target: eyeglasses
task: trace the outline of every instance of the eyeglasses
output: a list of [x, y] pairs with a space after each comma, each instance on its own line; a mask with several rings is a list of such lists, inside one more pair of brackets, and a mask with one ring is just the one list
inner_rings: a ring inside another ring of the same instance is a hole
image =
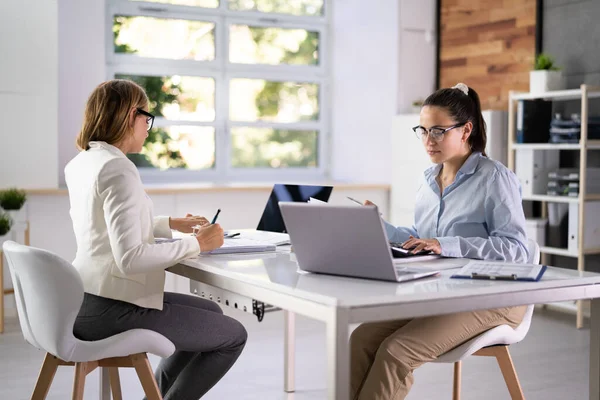
[[464, 126], [467, 123], [461, 123], [451, 126], [447, 128], [439, 127], [433, 127], [429, 128], [429, 129], [419, 125], [412, 128], [418, 138], [422, 140], [426, 140], [429, 134], [430, 138], [437, 142], [441, 141], [443, 138], [445, 133], [453, 129]]
[[147, 131], [148, 130], [149, 132], [151, 128], [152, 128], [155, 117], [155, 116], [147, 112], [140, 108], [137, 108], [136, 110], [138, 114], [140, 114], [146, 116], [146, 122], [148, 125]]

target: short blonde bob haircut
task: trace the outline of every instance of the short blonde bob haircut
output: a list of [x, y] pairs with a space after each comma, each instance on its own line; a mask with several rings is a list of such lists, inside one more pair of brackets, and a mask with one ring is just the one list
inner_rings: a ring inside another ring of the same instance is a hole
[[102, 141], [112, 145], [120, 143], [133, 131], [129, 124], [129, 115], [132, 108], [145, 108], [148, 104], [148, 98], [143, 88], [130, 80], [115, 79], [103, 83], [94, 89], [87, 102], [84, 114], [83, 126], [76, 139], [76, 145], [81, 150], [88, 150], [90, 141]]

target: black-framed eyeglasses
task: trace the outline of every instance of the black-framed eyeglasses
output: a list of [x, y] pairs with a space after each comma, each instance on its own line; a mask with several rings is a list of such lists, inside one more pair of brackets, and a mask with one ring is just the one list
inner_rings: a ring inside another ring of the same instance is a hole
[[145, 116], [146, 118], [146, 122], [148, 126], [147, 130], [149, 131], [152, 128], [155, 117], [155, 116], [144, 110], [140, 108], [136, 108], [137, 113]]
[[437, 127], [426, 128], [419, 125], [412, 128], [416, 135], [419, 139], [424, 140], [430, 135], [431, 139], [437, 142], [441, 141], [443, 138], [445, 133], [453, 129], [466, 125], [466, 122], [463, 123], [460, 123], [446, 128], [442, 127]]

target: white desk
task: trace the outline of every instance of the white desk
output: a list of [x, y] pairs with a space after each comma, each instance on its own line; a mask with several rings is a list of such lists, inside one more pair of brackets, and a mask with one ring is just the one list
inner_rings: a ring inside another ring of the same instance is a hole
[[[584, 273], [556, 268], [549, 268], [540, 282], [502, 282], [461, 280], [449, 279], [452, 270], [442, 272], [442, 276], [398, 284], [391, 282], [372, 281], [350, 278], [298, 273], [296, 263], [290, 253], [202, 256], [171, 267], [168, 271], [196, 281], [281, 308], [286, 312], [285, 360], [284, 389], [293, 392], [293, 312], [326, 322], [328, 362], [328, 399], [345, 400], [349, 399], [349, 356], [348, 345], [349, 325], [355, 323], [419, 317], [490, 308], [571, 300], [600, 298], [600, 274]], [[590, 400], [600, 400], [600, 300], [593, 300], [591, 314], [590, 351]]]

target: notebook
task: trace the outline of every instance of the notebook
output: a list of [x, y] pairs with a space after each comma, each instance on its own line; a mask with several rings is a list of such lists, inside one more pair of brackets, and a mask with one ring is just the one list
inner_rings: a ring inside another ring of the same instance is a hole
[[535, 264], [522, 264], [508, 263], [496, 261], [491, 261], [471, 260], [455, 274], [450, 278], [467, 279], [505, 280], [520, 281], [539, 281], [547, 268], [547, 266]]

